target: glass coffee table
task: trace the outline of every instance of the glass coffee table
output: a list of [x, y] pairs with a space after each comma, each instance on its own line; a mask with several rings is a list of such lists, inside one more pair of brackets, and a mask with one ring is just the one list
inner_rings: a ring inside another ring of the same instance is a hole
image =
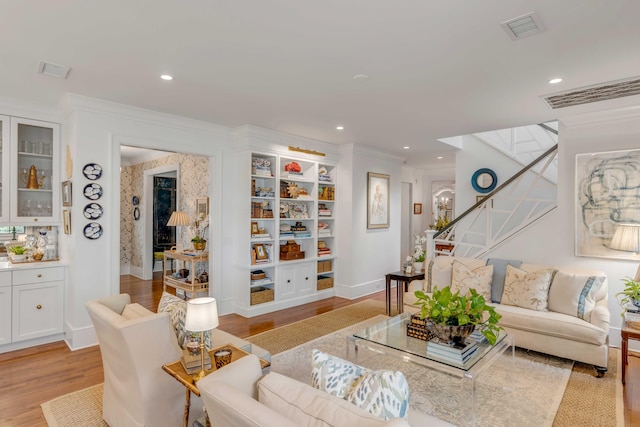
[[514, 340], [512, 336], [503, 332], [499, 335], [498, 342], [493, 346], [485, 341], [478, 344], [478, 348], [472, 356], [463, 363], [455, 361], [427, 352], [427, 342], [407, 335], [407, 325], [410, 321], [411, 313], [403, 313], [366, 328], [347, 337], [347, 354], [348, 358], [358, 362], [359, 350], [364, 349], [386, 355], [417, 364], [429, 369], [440, 371], [457, 380], [461, 380], [461, 399], [460, 418], [467, 425], [476, 426], [476, 378], [509, 349], [512, 363], [515, 356]]

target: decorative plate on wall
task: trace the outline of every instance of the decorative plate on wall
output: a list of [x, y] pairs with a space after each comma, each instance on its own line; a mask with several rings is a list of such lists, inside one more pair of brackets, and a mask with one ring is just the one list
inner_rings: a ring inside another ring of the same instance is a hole
[[85, 217], [85, 218], [90, 219], [94, 219], [92, 220], [98, 219], [102, 216], [103, 212], [103, 209], [100, 204], [96, 203], [88, 203], [84, 208], [83, 213]]
[[139, 205], [139, 200], [138, 196], [133, 196], [132, 199], [132, 204], [135, 206]]
[[85, 165], [83, 169], [83, 173], [86, 178], [90, 180], [96, 180], [100, 178], [102, 174], [102, 170], [101, 166], [95, 163], [90, 163], [86, 165]]
[[95, 240], [101, 237], [103, 230], [100, 224], [94, 222], [86, 225], [83, 230], [83, 233], [86, 238], [93, 240]]
[[83, 193], [86, 198], [90, 200], [99, 200], [103, 193], [102, 187], [99, 184], [95, 183], [90, 183], [92, 184], [87, 184], [84, 188]]

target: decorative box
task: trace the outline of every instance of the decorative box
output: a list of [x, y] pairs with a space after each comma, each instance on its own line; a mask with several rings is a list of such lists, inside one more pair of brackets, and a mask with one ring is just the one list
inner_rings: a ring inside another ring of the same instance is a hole
[[426, 319], [421, 319], [419, 314], [417, 313], [412, 315], [409, 323], [407, 323], [407, 336], [419, 339], [424, 341], [428, 341], [435, 337], [432, 331], [428, 327]]
[[298, 244], [293, 240], [289, 240], [285, 245], [281, 245], [280, 248], [280, 252], [300, 252], [300, 245]]

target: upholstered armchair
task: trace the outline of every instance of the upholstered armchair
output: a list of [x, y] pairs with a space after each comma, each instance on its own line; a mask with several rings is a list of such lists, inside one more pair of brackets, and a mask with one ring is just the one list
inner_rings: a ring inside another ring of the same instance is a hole
[[[185, 387], [161, 369], [163, 365], [180, 359], [181, 351], [167, 313], [154, 313], [137, 304], [130, 304], [130, 295], [122, 294], [87, 302], [86, 306], [95, 328], [103, 360], [104, 374], [103, 418], [112, 427], [144, 426], [149, 427], [175, 426], [182, 425], [185, 400]], [[190, 421], [199, 418], [202, 414], [202, 401], [192, 396]]]

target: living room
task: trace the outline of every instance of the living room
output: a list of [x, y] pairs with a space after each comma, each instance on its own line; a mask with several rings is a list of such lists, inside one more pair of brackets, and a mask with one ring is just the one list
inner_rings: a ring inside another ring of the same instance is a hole
[[[62, 182], [69, 148], [72, 170], [71, 234], [59, 233], [59, 255], [65, 264], [64, 337], [71, 349], [80, 349], [97, 343], [85, 305], [89, 300], [119, 293], [120, 263], [120, 146], [124, 145], [196, 154], [210, 158], [209, 187], [211, 222], [209, 233], [211, 293], [217, 298], [221, 315], [235, 313], [240, 269], [231, 268], [240, 256], [234, 242], [248, 225], [237, 214], [238, 195], [247, 192], [234, 186], [247, 166], [237, 155], [241, 149], [290, 155], [289, 145], [324, 153], [326, 161], [338, 165], [337, 234], [335, 296], [352, 300], [384, 289], [384, 274], [399, 269], [400, 251], [401, 183], [412, 182], [412, 202], [430, 206], [429, 182], [440, 177], [453, 178], [459, 186], [468, 184], [475, 169], [496, 165], [449, 162], [445, 168], [430, 159], [438, 149], [445, 158], [457, 150], [436, 141], [440, 138], [556, 119], [560, 122], [558, 196], [558, 209], [491, 253], [493, 257], [514, 257], [542, 264], [566, 264], [603, 270], [609, 278], [610, 344], [620, 347], [621, 310], [614, 297], [622, 288], [622, 278], [635, 276], [639, 256], [613, 259], [575, 256], [575, 155], [636, 149], [640, 128], [637, 95], [553, 110], [544, 105], [543, 95], [630, 78], [637, 74], [637, 47], [631, 42], [637, 34], [631, 18], [638, 12], [636, 4], [621, 1], [585, 7], [581, 2], [562, 6], [530, 2], [506, 6], [494, 1], [490, 6], [493, 31], [488, 39], [473, 38], [482, 28], [472, 28], [470, 37], [442, 51], [433, 46], [430, 57], [439, 59], [443, 69], [434, 71], [433, 61], [414, 68], [436, 80], [454, 71], [444, 63], [455, 63], [485, 42], [500, 40], [500, 49], [485, 52], [483, 64], [501, 62], [513, 80], [482, 98], [498, 97], [504, 106], [499, 109], [480, 107], [483, 81], [476, 75], [431, 88], [429, 93], [415, 88], [428, 83], [421, 80], [401, 91], [420, 93], [407, 105], [393, 93], [393, 82], [413, 80], [416, 75], [383, 76], [384, 66], [398, 59], [398, 69], [415, 67], [396, 56], [415, 57], [423, 42], [407, 45], [410, 34], [398, 37], [386, 56], [376, 53], [390, 27], [399, 32], [407, 18], [407, 29], [431, 25], [454, 38], [450, 31], [440, 27], [431, 14], [485, 16], [474, 6], [446, 9], [442, 3], [432, 12], [409, 1], [386, 17], [368, 11], [366, 22], [357, 21], [369, 36], [379, 36], [357, 61], [358, 65], [346, 65], [336, 59], [342, 80], [331, 102], [308, 87], [327, 76], [291, 83], [300, 93], [293, 106], [284, 104], [278, 113], [260, 122], [251, 112], [255, 110], [278, 110], [288, 84], [286, 77], [305, 75], [305, 69], [271, 71], [274, 64], [246, 64], [239, 59], [262, 56], [263, 43], [247, 40], [236, 63], [225, 62], [225, 74], [248, 72], [234, 102], [215, 90], [202, 95], [177, 74], [172, 82], [160, 81], [157, 75], [171, 67], [171, 59], [145, 58], [152, 71], [135, 82], [112, 82], [112, 77], [123, 73], [121, 68], [87, 72], [83, 67], [95, 56], [126, 49], [121, 67], [127, 66], [126, 44], [148, 20], [143, 9], [135, 9], [83, 11], [74, 1], [58, 9], [43, 2], [15, 3], [3, 20], [4, 31], [13, 35], [2, 42], [18, 66], [9, 68], [1, 90], [3, 115], [36, 119], [61, 124], [60, 177]], [[271, 11], [253, 4], [252, 24], [266, 33], [273, 30], [284, 54], [283, 63], [303, 63], [311, 56], [324, 56], [330, 46], [319, 43], [331, 31], [344, 31], [345, 21], [332, 22], [330, 9], [283, 4]], [[80, 208], [84, 183], [80, 168], [94, 162], [104, 167], [102, 178], [103, 233], [98, 240], [89, 240], [81, 234], [86, 221]], [[367, 171], [390, 175], [390, 228], [371, 230], [366, 227]], [[207, 47], [209, 40], [242, 39], [242, 34], [231, 32], [246, 11], [231, 8], [228, 23], [215, 20], [220, 35], [190, 34], [198, 42], [187, 52], [191, 39], [172, 42], [158, 50], [188, 53], [188, 62], [202, 57], [197, 50], [216, 56]], [[499, 23], [532, 10], [537, 9], [547, 25], [547, 31], [512, 43], [500, 28]], [[557, 37], [552, 32], [565, 25], [572, 7], [599, 23], [593, 30]], [[43, 59], [72, 67], [66, 80], [36, 74], [37, 63]], [[284, 42], [306, 32], [297, 25], [314, 23], [321, 22], [305, 42], [319, 50], [286, 49]], [[468, 97], [440, 98], [428, 113], [413, 113], [431, 97], [464, 84]], [[276, 31], [276, 12], [291, 17], [286, 12], [298, 11], [300, 20], [289, 34]], [[369, 112], [363, 122], [371, 124], [372, 131], [354, 127], [361, 104], [386, 104], [382, 113]], [[216, 7], [189, 5], [178, 15], [186, 20], [216, 14]], [[197, 31], [163, 11], [161, 28]], [[342, 49], [361, 50], [360, 34], [341, 33]], [[103, 34], [73, 22], [93, 22], [102, 11], [106, 19], [100, 23], [110, 29]], [[430, 222], [427, 208], [424, 213], [413, 217], [412, 232], [427, 230]], [[37, 6], [57, 17], [35, 20], [28, 7]], [[559, 89], [546, 83], [547, 77], [561, 72], [567, 76]], [[337, 108], [347, 97], [361, 99], [349, 112]], [[551, 60], [532, 54], [552, 51], [552, 45], [563, 51]], [[44, 49], [32, 28], [38, 28], [51, 40]], [[494, 111], [477, 119], [464, 107]], [[127, 28], [115, 38], [108, 19]], [[307, 107], [323, 120], [294, 115]], [[239, 121], [226, 110], [246, 111], [247, 120]], [[540, 61], [548, 64], [532, 76], [527, 71]], [[313, 111], [308, 104], [330, 104], [325, 112]], [[130, 11], [136, 22], [123, 24], [123, 11]], [[518, 104], [534, 104], [536, 108], [514, 112]], [[79, 46], [76, 40], [91, 36], [91, 46]], [[371, 74], [369, 82], [351, 78], [362, 73]], [[115, 39], [111, 48], [100, 45], [99, 39]], [[420, 132], [432, 127], [439, 133], [426, 137]], [[515, 85], [532, 87], [526, 95], [516, 90]], [[280, 77], [255, 87], [271, 73]], [[67, 52], [74, 49], [84, 49], [79, 59]], [[344, 11], [354, 20], [359, 14], [358, 9]], [[79, 79], [91, 80], [92, 90], [80, 84]], [[474, 200], [456, 202], [461, 211]], [[424, 40], [439, 39], [438, 33], [427, 33]], [[403, 128], [413, 122], [420, 124], [404, 134]], [[169, 100], [177, 91], [183, 93], [181, 100]], [[107, 96], [96, 88], [109, 84]], [[59, 29], [73, 29], [67, 39]], [[414, 22], [413, 13], [429, 24]], [[333, 129], [340, 123], [346, 127], [340, 132]], [[203, 74], [216, 75], [214, 66]], [[305, 159], [318, 159], [312, 155], [300, 155]], [[619, 44], [620, 52], [608, 49]], [[260, 12], [273, 19], [260, 19]], [[468, 62], [467, 69], [479, 70]], [[399, 117], [388, 110], [400, 110]], [[204, 64], [192, 63], [193, 70]]]

